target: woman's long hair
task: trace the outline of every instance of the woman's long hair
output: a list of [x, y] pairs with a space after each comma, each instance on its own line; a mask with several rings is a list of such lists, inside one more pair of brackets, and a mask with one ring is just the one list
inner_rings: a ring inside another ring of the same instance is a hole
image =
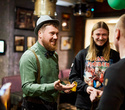
[[108, 61], [110, 56], [110, 51], [109, 36], [109, 29], [106, 23], [102, 21], [101, 21], [97, 23], [93, 26], [91, 34], [90, 43], [90, 44], [87, 56], [86, 55], [87, 60], [93, 61], [96, 60], [97, 56], [98, 50], [95, 44], [95, 42], [92, 36], [94, 31], [99, 28], [102, 28], [107, 30], [108, 32], [108, 37], [107, 41], [104, 45], [104, 47], [102, 53], [103, 56], [106, 61]]

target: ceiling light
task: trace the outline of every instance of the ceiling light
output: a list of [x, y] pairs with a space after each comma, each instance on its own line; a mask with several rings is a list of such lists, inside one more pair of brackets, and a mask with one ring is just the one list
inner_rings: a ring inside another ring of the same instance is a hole
[[56, 5], [63, 6], [67, 6], [65, 7], [72, 6], [73, 6], [77, 0], [57, 0], [57, 1]]
[[57, 15], [56, 12], [56, 4], [57, 0], [35, 0], [35, 6], [34, 15], [37, 15], [39, 18], [42, 14], [43, 15], [56, 16]]

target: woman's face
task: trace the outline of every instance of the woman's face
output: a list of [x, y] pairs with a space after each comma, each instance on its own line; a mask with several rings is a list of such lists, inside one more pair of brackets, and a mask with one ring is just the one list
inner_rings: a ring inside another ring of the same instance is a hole
[[108, 36], [109, 38], [108, 31], [106, 29], [102, 28], [97, 28], [99, 29], [94, 30], [92, 35], [93, 39], [97, 46], [98, 44], [98, 46], [102, 46], [107, 42]]

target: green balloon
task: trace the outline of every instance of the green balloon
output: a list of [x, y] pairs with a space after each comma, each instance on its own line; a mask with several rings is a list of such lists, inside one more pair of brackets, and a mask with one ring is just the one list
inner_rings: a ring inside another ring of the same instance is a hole
[[125, 0], [108, 0], [108, 3], [111, 8], [118, 10], [124, 9], [125, 7]]

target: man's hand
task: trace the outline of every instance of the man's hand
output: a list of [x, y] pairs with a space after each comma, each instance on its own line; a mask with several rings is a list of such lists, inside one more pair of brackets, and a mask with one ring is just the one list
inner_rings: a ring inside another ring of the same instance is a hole
[[90, 94], [91, 94], [92, 91], [96, 89], [90, 86], [88, 86], [86, 90], [87, 93]]
[[[72, 90], [70, 89], [66, 90], [63, 91], [68, 94], [72, 92]], [[66, 86], [70, 86], [72, 84], [66, 84]]]
[[95, 87], [88, 86], [86, 91], [87, 91], [88, 94], [90, 94], [90, 98], [91, 102], [95, 101], [96, 100], [100, 97], [101, 97], [101, 96], [103, 92], [103, 91], [93, 88]]
[[101, 96], [103, 92], [103, 91], [95, 89], [92, 91], [91, 90], [90, 97], [91, 102], [93, 102], [99, 99]]
[[[54, 82], [54, 88], [57, 90], [62, 91], [68, 92], [66, 93], [70, 92], [70, 88], [71, 89], [76, 85], [74, 83], [65, 85], [61, 84], [61, 82], [62, 81], [58, 80]], [[66, 91], [66, 90], [67, 90], [68, 91]]]

